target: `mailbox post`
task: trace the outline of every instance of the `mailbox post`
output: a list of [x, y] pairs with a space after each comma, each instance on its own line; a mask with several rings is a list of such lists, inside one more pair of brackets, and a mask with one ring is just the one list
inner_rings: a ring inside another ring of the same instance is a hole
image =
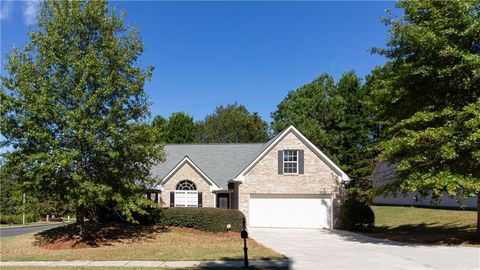
[[244, 249], [243, 247], [244, 253], [244, 267], [246, 267], [247, 268], [249, 264], [248, 259], [248, 252], [247, 243], [248, 233], [246, 229], [246, 220], [247, 219], [243, 218], [243, 228], [241, 232], [241, 238], [245, 239], [244, 240]]

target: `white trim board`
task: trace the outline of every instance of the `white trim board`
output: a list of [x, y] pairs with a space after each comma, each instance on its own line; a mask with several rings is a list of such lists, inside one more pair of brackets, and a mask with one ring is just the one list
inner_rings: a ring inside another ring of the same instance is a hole
[[299, 131], [292, 125], [280, 133], [278, 137], [263, 151], [244, 169], [232, 180], [243, 182], [247, 173], [267, 154], [283, 139], [291, 132], [293, 133], [308, 147], [336, 173], [341, 181], [346, 182], [350, 182], [350, 177], [342, 170], [330, 159], [318, 148]]
[[162, 180], [161, 178], [160, 182], [155, 186], [158, 187], [160, 186], [161, 191], [162, 189], [163, 191], [163, 184], [167, 182], [183, 165], [188, 164], [203, 178], [210, 184], [210, 191], [222, 190], [221, 189], [223, 188], [220, 187], [203, 172], [188, 156], [185, 156]]

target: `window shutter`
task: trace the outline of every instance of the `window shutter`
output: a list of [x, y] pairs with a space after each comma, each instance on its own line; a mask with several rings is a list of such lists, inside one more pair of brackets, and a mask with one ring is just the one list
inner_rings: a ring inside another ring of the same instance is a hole
[[283, 174], [283, 152], [282, 150], [278, 150], [278, 174]]
[[198, 207], [202, 207], [202, 192], [198, 192]]
[[175, 193], [176, 192], [172, 191], [170, 193], [170, 207], [174, 207], [175, 205], [175, 201], [174, 203], [175, 199]]
[[298, 151], [299, 157], [297, 158], [299, 158], [298, 162], [299, 166], [299, 174], [304, 174], [304, 150], [300, 150]]

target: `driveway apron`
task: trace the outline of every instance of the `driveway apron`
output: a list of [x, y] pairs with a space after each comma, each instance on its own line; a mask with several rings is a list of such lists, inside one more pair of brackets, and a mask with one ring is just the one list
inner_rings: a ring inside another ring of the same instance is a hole
[[281, 253], [290, 258], [291, 269], [366, 269], [370, 270], [401, 269], [480, 269], [480, 249], [476, 247], [415, 245], [373, 238], [350, 232], [333, 230], [251, 228], [250, 235], [257, 241]]

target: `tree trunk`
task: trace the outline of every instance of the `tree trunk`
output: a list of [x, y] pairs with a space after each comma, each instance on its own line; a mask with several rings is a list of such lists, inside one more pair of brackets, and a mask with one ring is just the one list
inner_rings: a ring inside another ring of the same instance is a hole
[[82, 207], [78, 207], [76, 210], [76, 223], [79, 230], [79, 233], [82, 237], [84, 234], [84, 227], [85, 221], [84, 223], [85, 217], [85, 209]]

